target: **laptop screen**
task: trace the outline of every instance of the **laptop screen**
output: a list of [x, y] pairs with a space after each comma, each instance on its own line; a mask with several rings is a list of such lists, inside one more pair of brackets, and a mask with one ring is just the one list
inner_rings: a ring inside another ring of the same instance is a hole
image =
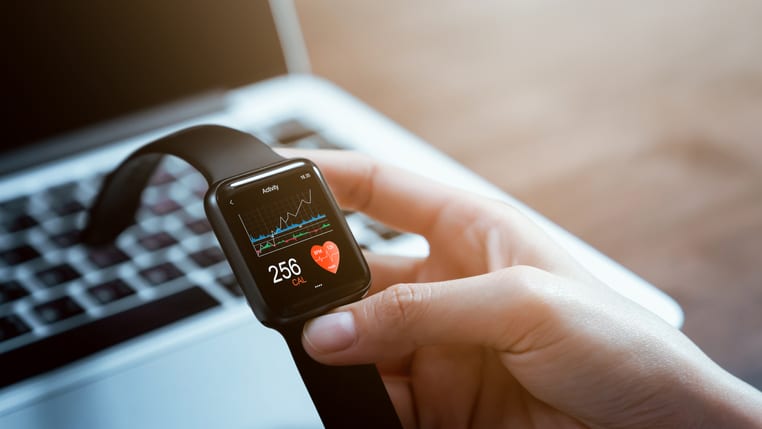
[[286, 73], [286, 64], [268, 2], [264, 0], [187, 1], [183, 0], [124, 0], [92, 1], [79, 0], [59, 2], [13, 2], [4, 8], [1, 19], [4, 86], [0, 156], [46, 139], [195, 95], [237, 87], [263, 79]]

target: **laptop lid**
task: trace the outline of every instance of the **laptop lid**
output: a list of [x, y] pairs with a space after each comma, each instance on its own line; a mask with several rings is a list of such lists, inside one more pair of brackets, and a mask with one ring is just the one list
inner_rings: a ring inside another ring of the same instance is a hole
[[2, 130], [0, 141], [0, 174], [16, 170], [189, 117], [222, 108], [226, 91], [307, 67], [292, 3], [285, 1], [249, 0], [223, 0], [215, 2], [171, 0], [157, 2], [148, 0], [116, 0], [105, 2], [74, 1], [63, 2], [15, 2], [4, 9], [0, 42], [4, 58]]

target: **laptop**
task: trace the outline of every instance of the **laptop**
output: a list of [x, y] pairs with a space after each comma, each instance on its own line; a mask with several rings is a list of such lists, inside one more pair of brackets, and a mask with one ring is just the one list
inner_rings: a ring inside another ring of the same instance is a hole
[[[105, 174], [135, 148], [162, 135], [196, 124], [219, 124], [249, 131], [274, 146], [357, 150], [461, 188], [505, 201], [522, 209], [604, 282], [678, 327], [683, 317], [680, 307], [665, 294], [438, 151], [329, 82], [309, 74], [309, 64], [291, 1], [238, 1], [198, 2], [122, 0], [106, 2], [18, 3], [4, 11], [3, 36], [5, 63], [0, 172], [0, 428], [208, 428], [295, 428], [322, 427], [281, 336], [259, 324], [245, 302], [204, 216], [201, 197], [207, 188], [201, 176], [176, 158], [166, 159], [146, 190], [136, 224], [123, 233], [113, 246], [92, 250], [77, 241], [89, 206]], [[358, 242], [371, 252], [426, 256], [429, 246], [421, 237], [393, 230], [358, 213], [345, 213]]]

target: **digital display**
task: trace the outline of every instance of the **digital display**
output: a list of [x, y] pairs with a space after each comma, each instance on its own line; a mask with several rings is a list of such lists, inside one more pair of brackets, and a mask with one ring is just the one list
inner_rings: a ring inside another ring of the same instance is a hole
[[367, 266], [341, 214], [329, 194], [316, 167], [306, 160], [296, 160], [262, 173], [254, 173], [247, 177], [237, 177], [220, 187], [218, 193], [218, 204], [259, 289], [268, 305], [284, 316], [298, 314], [325, 305], [362, 290], [369, 284], [370, 279]]

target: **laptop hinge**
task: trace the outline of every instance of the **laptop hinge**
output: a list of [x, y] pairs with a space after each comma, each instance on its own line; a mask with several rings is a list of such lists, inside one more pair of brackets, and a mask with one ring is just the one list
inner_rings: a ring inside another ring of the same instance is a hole
[[188, 98], [143, 111], [127, 116], [101, 123], [97, 125], [67, 133], [52, 139], [27, 144], [22, 148], [5, 154], [0, 160], [0, 175], [8, 174], [22, 169], [58, 159], [159, 128], [223, 110], [228, 107], [229, 99], [226, 91], [219, 90]]

